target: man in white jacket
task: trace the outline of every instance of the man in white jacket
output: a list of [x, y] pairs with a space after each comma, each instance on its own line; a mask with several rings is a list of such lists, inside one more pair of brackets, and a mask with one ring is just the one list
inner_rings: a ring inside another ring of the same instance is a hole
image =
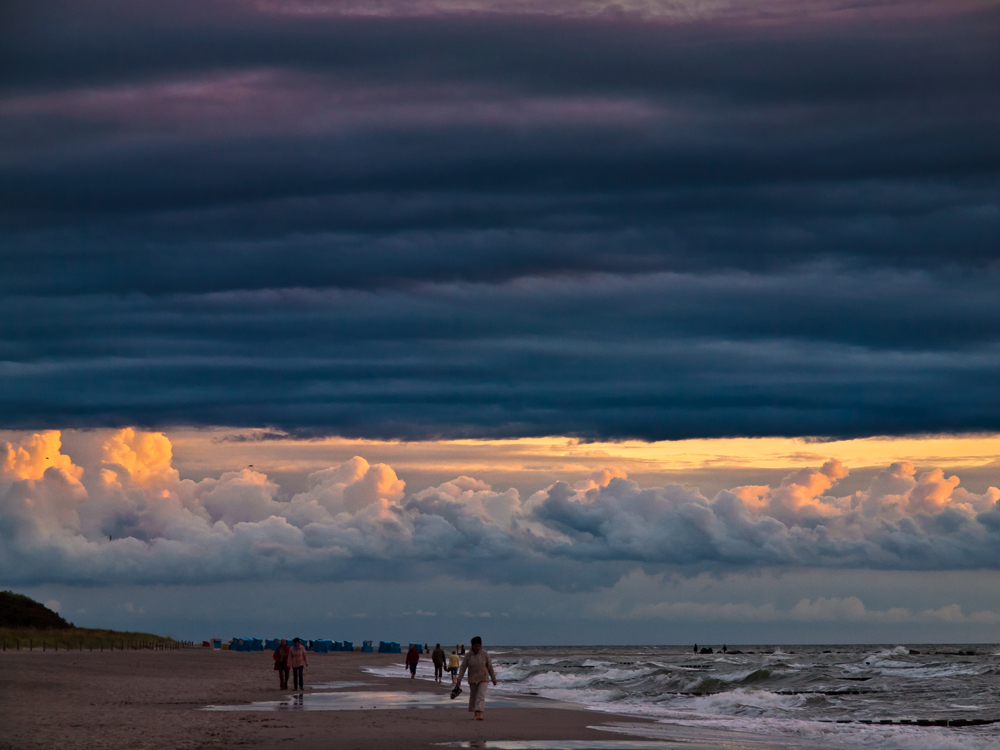
[[468, 671], [468, 681], [470, 689], [469, 710], [474, 712], [474, 720], [483, 720], [488, 682], [492, 680], [493, 686], [497, 684], [496, 676], [489, 655], [482, 647], [482, 639], [478, 636], [471, 639], [471, 648], [462, 663], [459, 672], [457, 681], [460, 685], [463, 675]]

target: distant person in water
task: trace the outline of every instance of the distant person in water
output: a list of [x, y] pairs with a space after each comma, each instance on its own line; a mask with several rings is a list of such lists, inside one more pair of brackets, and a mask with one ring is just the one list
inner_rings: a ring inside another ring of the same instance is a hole
[[694, 644], [694, 646], [693, 650], [695, 654], [697, 654], [699, 653], [699, 649], [697, 644]]
[[722, 652], [725, 654], [728, 653], [728, 649], [725, 643], [722, 648]]
[[288, 689], [288, 680], [290, 670], [288, 664], [290, 650], [285, 639], [281, 639], [279, 646], [273, 651], [274, 666], [274, 670], [279, 672], [280, 689], [284, 690]]
[[468, 670], [468, 681], [470, 688], [469, 711], [474, 712], [474, 720], [482, 720], [485, 707], [486, 693], [489, 680], [495, 686], [497, 682], [495, 672], [488, 654], [482, 647], [482, 639], [478, 636], [471, 639], [471, 650], [466, 656], [461, 665], [458, 676], [458, 684]]
[[435, 681], [440, 683], [443, 679], [443, 672], [446, 659], [446, 655], [439, 642], [431, 655], [431, 656], [434, 667]]
[[466, 652], [465, 646], [463, 643], [461, 646], [460, 652], [460, 656], [465, 656]]
[[405, 659], [405, 668], [408, 668], [411, 674], [411, 679], [415, 678], [416, 669], [420, 658], [420, 654], [416, 645], [411, 645]]
[[299, 638], [294, 638], [292, 647], [289, 650], [288, 665], [292, 671], [294, 690], [304, 690], [304, 667], [308, 666], [307, 653], [305, 648], [301, 643]]
[[456, 650], [453, 650], [449, 658], [448, 667], [451, 677], [452, 685], [458, 685], [457, 675], [460, 664], [460, 658]]

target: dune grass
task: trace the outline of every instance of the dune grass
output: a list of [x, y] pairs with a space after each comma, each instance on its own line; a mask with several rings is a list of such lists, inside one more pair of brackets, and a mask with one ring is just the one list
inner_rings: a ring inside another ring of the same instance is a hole
[[168, 636], [163, 636], [147, 633], [81, 628], [73, 628], [64, 629], [12, 628], [0, 628], [0, 648], [8, 650], [25, 649], [42, 650], [114, 650], [139, 648], [146, 649], [173, 649], [187, 647], [189, 643], [178, 641]]

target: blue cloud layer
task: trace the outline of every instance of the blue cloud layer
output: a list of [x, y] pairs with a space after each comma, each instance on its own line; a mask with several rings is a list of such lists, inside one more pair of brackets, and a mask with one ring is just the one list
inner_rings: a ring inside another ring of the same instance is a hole
[[0, 31], [0, 406], [6, 427], [198, 424], [276, 427], [297, 433], [412, 438], [565, 434], [591, 438], [672, 438], [729, 435], [857, 435], [1000, 428], [996, 247], [1000, 246], [1000, 103], [996, 8], [972, 4], [857, 8], [841, 18], [810, 9], [756, 20], [737, 13], [684, 21], [657, 7], [600, 21], [573, 13], [497, 14], [495, 7], [453, 16], [390, 4], [382, 17], [358, 18], [345, 3], [333, 15], [272, 12], [283, 6], [173, 2], [161, 9], [107, 1], [42, 9], [21, 3]]

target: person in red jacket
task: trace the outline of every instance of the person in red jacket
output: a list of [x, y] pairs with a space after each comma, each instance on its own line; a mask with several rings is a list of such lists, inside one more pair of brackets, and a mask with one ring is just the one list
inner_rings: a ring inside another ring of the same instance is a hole
[[405, 663], [405, 667], [409, 669], [411, 673], [411, 679], [415, 678], [415, 674], [420, 657], [419, 651], [415, 645], [412, 644], [406, 656]]
[[288, 663], [288, 659], [290, 650], [285, 639], [281, 639], [280, 643], [273, 653], [274, 665], [274, 670], [279, 671], [280, 689], [284, 690], [288, 690], [288, 679], [290, 671]]

